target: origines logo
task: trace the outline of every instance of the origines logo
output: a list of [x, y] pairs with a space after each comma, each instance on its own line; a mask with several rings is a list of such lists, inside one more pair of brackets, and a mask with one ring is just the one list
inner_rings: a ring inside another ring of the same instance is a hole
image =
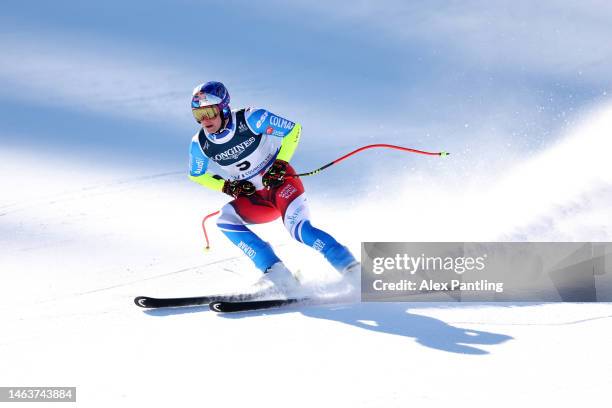
[[264, 112], [260, 118], [257, 122], [256, 125], [257, 129], [261, 128], [261, 127], [266, 119], [268, 115], [268, 111], [264, 111]]
[[219, 161], [231, 159], [236, 159], [252, 144], [256, 141], [255, 137], [251, 137], [240, 144], [234, 146], [227, 150], [214, 156], [212, 160]]

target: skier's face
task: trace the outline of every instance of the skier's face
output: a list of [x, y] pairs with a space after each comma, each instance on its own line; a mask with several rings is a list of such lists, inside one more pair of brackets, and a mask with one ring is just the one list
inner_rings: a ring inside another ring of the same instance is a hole
[[203, 118], [200, 123], [201, 123], [202, 128], [203, 128], [209, 133], [215, 133], [219, 131], [221, 127], [222, 122], [221, 115], [218, 115], [211, 119], [207, 118]]
[[215, 105], [211, 106], [208, 106], [196, 109], [192, 111], [195, 118], [201, 124], [204, 129], [210, 133], [214, 133], [218, 132], [221, 128], [222, 121], [219, 108]]

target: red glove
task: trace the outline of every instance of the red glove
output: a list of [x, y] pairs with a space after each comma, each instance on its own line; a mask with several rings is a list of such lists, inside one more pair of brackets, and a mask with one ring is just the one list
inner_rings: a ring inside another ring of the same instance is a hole
[[262, 181], [263, 185], [268, 189], [277, 187], [283, 184], [284, 180], [287, 170], [288, 163], [282, 160], [276, 160], [263, 176]]
[[235, 198], [242, 196], [249, 196], [255, 193], [256, 189], [254, 185], [250, 181], [240, 180], [230, 181], [226, 180], [223, 187], [222, 191], [227, 194]]

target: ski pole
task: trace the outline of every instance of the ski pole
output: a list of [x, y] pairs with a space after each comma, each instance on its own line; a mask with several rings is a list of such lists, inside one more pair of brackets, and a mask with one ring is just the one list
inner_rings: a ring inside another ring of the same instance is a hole
[[[359, 148], [346, 154], [335, 160], [315, 170], [309, 172], [286, 176], [287, 178], [304, 177], [318, 174], [333, 165], [341, 162], [358, 153], [371, 148], [387, 148], [407, 152], [425, 155], [445, 157], [451, 154], [443, 151], [439, 152], [429, 152], [401, 146], [386, 144], [371, 144]], [[216, 211], [203, 217], [202, 226], [206, 242], [205, 252], [206, 251], [210, 250], [210, 244], [205, 224], [208, 218], [218, 215], [221, 211]]]
[[221, 212], [218, 210], [205, 216], [202, 221], [202, 226], [206, 242], [206, 246], [204, 250], [206, 251], [210, 250], [210, 244], [205, 224], [208, 218], [210, 218], [219, 214]]
[[401, 146], [386, 144], [371, 144], [359, 148], [317, 169], [309, 172], [285, 176], [291, 178], [308, 176], [315, 175], [335, 164], [339, 163], [358, 153], [368, 149], [375, 148], [387, 148], [401, 151], [432, 156], [437, 156], [444, 157], [451, 154], [443, 151], [439, 152], [431, 152], [414, 149]]

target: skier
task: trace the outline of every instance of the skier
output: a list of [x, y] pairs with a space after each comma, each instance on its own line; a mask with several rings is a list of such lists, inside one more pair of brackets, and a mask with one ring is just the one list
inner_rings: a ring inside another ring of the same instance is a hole
[[330, 235], [312, 225], [303, 185], [299, 178], [287, 177], [296, 173], [289, 163], [299, 143], [302, 126], [263, 109], [247, 109], [230, 110], [230, 96], [225, 86], [219, 82], [212, 81], [197, 86], [193, 91], [191, 106], [194, 118], [202, 126], [192, 140], [190, 151], [190, 179], [202, 186], [231, 195], [234, 199], [222, 207], [217, 225], [224, 235], [248, 256], [263, 275], [256, 285], [263, 288], [272, 287], [286, 293], [298, 287], [298, 281], [277, 256], [270, 245], [254, 233], [247, 225], [271, 222], [281, 216], [285, 226], [293, 238], [319, 251], [334, 268], [344, 275], [354, 275], [360, 266], [349, 250]]

